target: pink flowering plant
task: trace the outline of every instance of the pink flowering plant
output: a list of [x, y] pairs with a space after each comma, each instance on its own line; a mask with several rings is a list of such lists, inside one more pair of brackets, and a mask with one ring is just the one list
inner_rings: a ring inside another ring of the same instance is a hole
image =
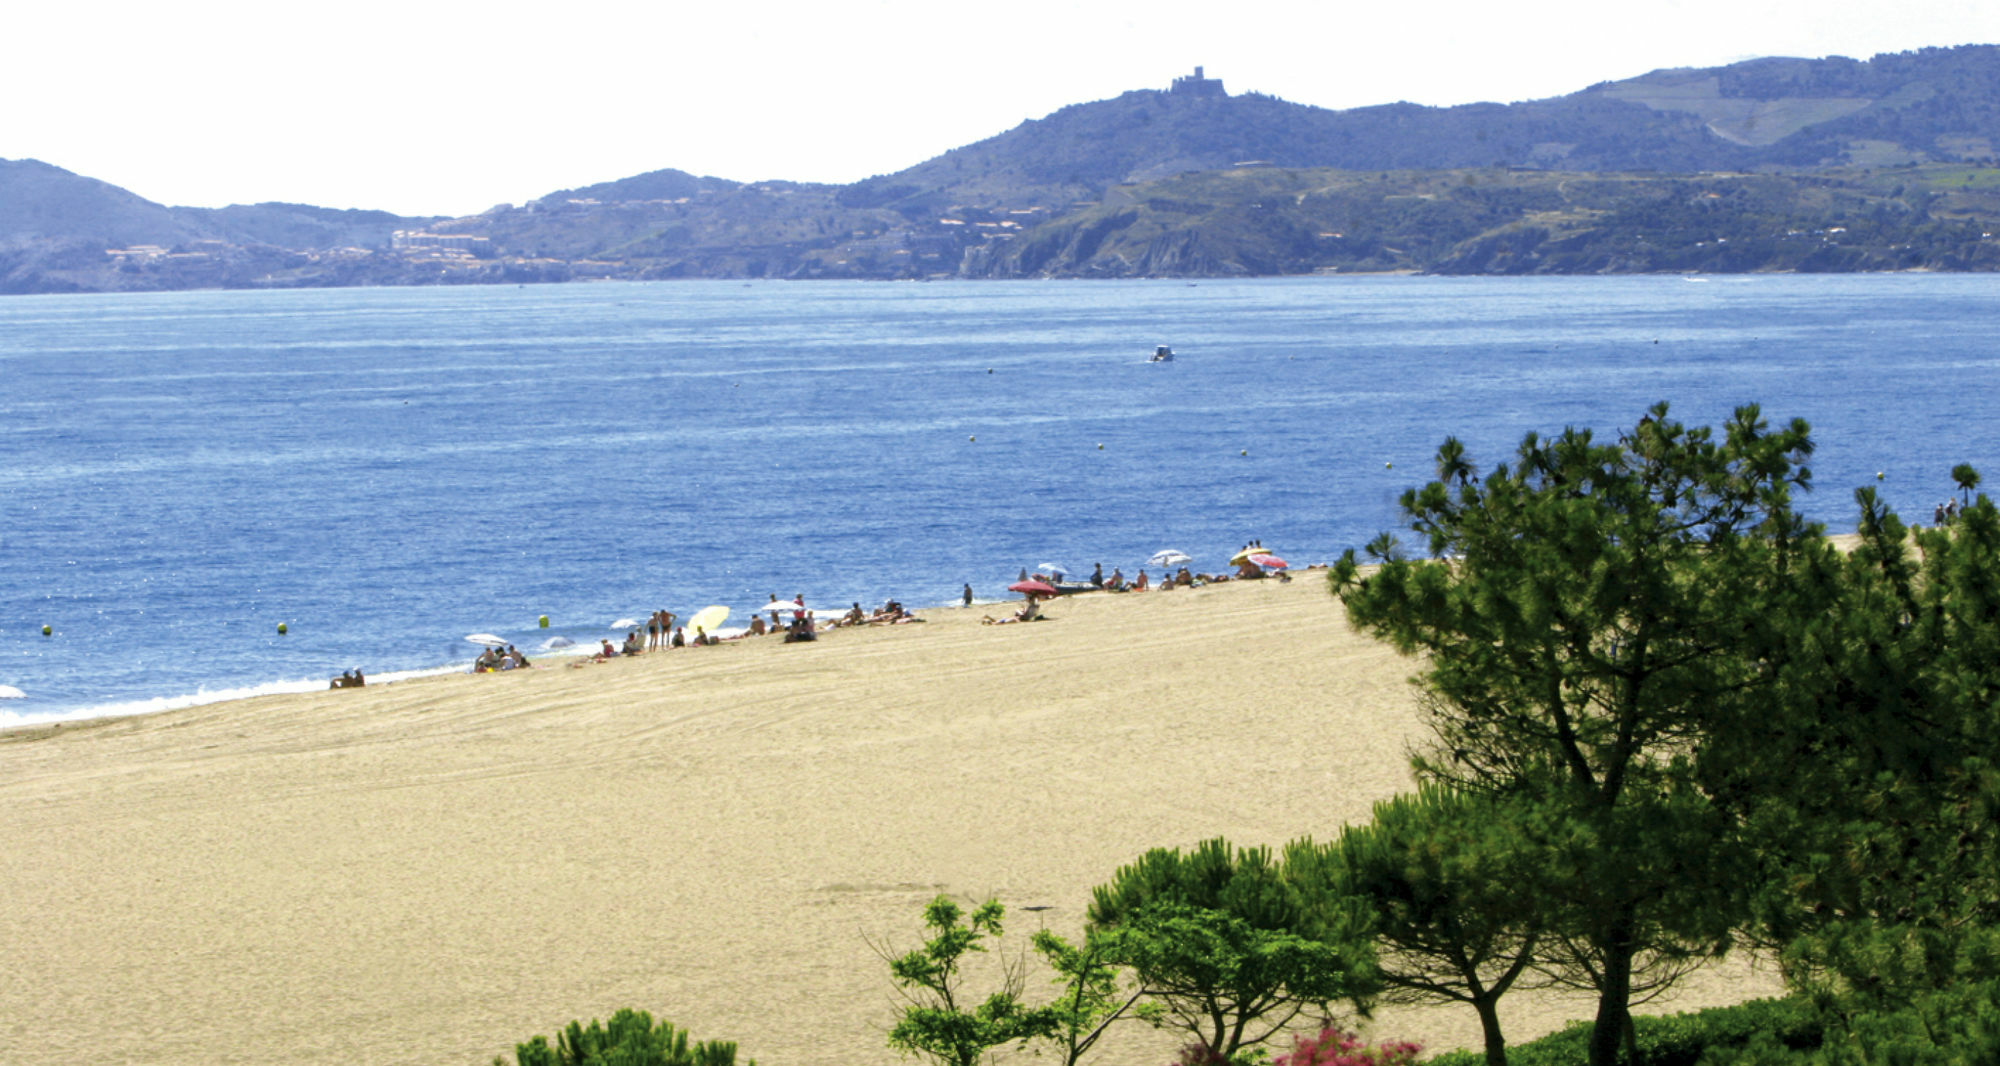
[[1412, 1066], [1421, 1050], [1420, 1044], [1404, 1041], [1393, 1041], [1371, 1046], [1364, 1045], [1356, 1034], [1345, 1032], [1336, 1027], [1324, 1027], [1316, 1036], [1299, 1035], [1293, 1052], [1274, 1058], [1272, 1066]]

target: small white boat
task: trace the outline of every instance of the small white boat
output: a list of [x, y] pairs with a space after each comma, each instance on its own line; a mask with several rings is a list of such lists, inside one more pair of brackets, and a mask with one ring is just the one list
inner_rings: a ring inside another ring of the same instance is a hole
[[1168, 362], [1173, 361], [1174, 357], [1171, 347], [1166, 345], [1156, 346], [1156, 350], [1149, 362]]

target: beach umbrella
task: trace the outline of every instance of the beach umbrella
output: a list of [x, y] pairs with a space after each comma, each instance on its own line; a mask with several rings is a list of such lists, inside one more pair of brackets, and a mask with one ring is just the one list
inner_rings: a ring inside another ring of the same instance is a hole
[[1166, 549], [1157, 552], [1148, 559], [1147, 565], [1157, 567], [1176, 567], [1192, 561], [1192, 557], [1183, 552], [1172, 549]]
[[1058, 590], [1046, 582], [1035, 580], [1015, 582], [1007, 587], [1010, 591], [1041, 596], [1054, 596], [1058, 594]]
[[1287, 562], [1281, 558], [1267, 553], [1254, 553], [1247, 557], [1248, 561], [1262, 568], [1280, 570], [1289, 568]]
[[698, 629], [711, 636], [730, 615], [730, 608], [722, 605], [712, 605], [697, 612], [683, 623], [685, 629], [692, 631]]
[[1066, 575], [1075, 571], [1058, 563], [1048, 562], [1044, 562], [1037, 567], [1037, 572], [1061, 575]]
[[476, 644], [494, 646], [505, 646], [508, 642], [505, 638], [490, 634], [480, 633], [465, 636], [466, 641]]
[[1260, 554], [1268, 554], [1268, 550], [1260, 545], [1245, 546], [1229, 558], [1229, 564], [1236, 567], [1247, 561], [1250, 556]]
[[21, 690], [12, 686], [0, 685], [0, 699], [18, 699], [25, 698], [25, 693]]

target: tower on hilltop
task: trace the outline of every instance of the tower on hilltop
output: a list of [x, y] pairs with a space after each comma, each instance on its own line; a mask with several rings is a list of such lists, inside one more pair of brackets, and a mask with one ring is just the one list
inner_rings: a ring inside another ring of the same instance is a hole
[[1224, 98], [1228, 96], [1221, 79], [1207, 79], [1204, 75], [1202, 66], [1196, 66], [1192, 75], [1175, 78], [1169, 91], [1174, 94], [1186, 96]]

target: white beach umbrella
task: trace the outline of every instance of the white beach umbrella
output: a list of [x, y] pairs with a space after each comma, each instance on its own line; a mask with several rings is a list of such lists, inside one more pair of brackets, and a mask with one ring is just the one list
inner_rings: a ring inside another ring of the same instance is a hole
[[1183, 552], [1173, 549], [1164, 549], [1151, 556], [1148, 560], [1148, 565], [1156, 567], [1173, 567], [1182, 565], [1193, 561], [1191, 556]]

